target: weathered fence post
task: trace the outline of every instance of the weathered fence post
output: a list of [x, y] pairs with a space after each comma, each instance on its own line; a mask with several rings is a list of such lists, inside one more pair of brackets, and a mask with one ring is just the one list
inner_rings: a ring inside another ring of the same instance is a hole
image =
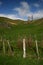
[[25, 38], [23, 40], [23, 58], [26, 58], [26, 49]]
[[8, 39], [7, 41], [9, 48], [11, 55], [14, 55], [14, 52], [13, 54], [10, 44]]
[[8, 39], [7, 42], [11, 53], [11, 47]]
[[39, 56], [38, 45], [37, 40], [35, 40], [36, 46], [36, 50], [38, 58], [39, 58]]
[[3, 39], [3, 52], [5, 56], [5, 44]]

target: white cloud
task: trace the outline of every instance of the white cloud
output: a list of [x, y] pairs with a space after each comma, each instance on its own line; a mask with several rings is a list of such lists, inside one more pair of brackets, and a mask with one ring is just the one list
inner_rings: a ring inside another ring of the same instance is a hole
[[0, 14], [0, 17], [6, 17], [12, 19], [17, 19], [17, 16], [12, 14], [7, 14], [9, 15], [5, 14]]
[[33, 13], [31, 12], [27, 14], [28, 15], [26, 16], [31, 18], [32, 14], [33, 15], [33, 19], [38, 19], [43, 18], [43, 10], [39, 10], [39, 11]]
[[[42, 18], [43, 16], [43, 10], [38, 11], [34, 13], [32, 11], [31, 13], [30, 6], [27, 2], [22, 2], [20, 3], [21, 5], [22, 6], [12, 9], [15, 10], [18, 12], [19, 16], [23, 18], [23, 17], [27, 17], [27, 18], [32, 16], [33, 14], [34, 19]], [[39, 7], [40, 5], [36, 3], [34, 5], [35, 7]]]
[[5, 17], [13, 19], [15, 18], [15, 16], [10, 14], [11, 15], [1, 14], [0, 13], [0, 17]]
[[23, 17], [18, 17], [18, 15], [10, 14], [6, 15], [8, 14], [0, 14], [0, 17], [5, 17], [15, 20], [16, 19], [27, 20], [29, 16], [30, 18], [33, 14], [33, 18], [36, 19], [43, 18], [43, 10], [40, 10], [34, 13], [31, 12], [26, 15], [27, 19], [21, 18]]
[[22, 2], [20, 3], [24, 9], [29, 9], [30, 6], [29, 5], [27, 2]]
[[19, 18], [17, 15], [11, 14], [6, 15], [8, 14], [0, 14], [0, 17], [4, 17], [9, 18], [14, 20], [21, 19], [19, 20], [23, 20], [25, 19]]
[[[33, 13], [30, 9], [32, 7], [26, 2], [21, 2], [20, 5], [22, 6], [18, 7], [17, 7], [13, 9], [15, 13], [16, 10], [17, 12], [17, 14], [0, 14], [1, 17], [6, 17], [14, 20], [15, 19], [27, 20], [29, 16], [30, 18], [33, 14], [33, 18], [36, 19], [43, 18], [43, 10], [38, 10], [38, 11]], [[40, 5], [36, 4], [38, 5], [34, 5], [38, 7]]]
[[30, 7], [28, 3], [26, 2], [21, 2], [20, 5], [22, 6], [12, 9], [16, 11], [17, 11], [20, 17], [22, 17], [26, 16], [30, 9]]
[[34, 19], [36, 19], [43, 18], [43, 10], [39, 10], [39, 11], [33, 14]]
[[2, 2], [0, 0], [0, 5], [2, 5]]
[[37, 7], [41, 6], [37, 3], [32, 4], [36, 7]]

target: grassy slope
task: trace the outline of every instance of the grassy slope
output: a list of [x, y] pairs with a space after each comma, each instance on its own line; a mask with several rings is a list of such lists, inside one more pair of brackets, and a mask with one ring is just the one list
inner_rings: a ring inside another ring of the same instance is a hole
[[[29, 37], [30, 34], [31, 34], [34, 40], [34, 35], [37, 35], [37, 38], [38, 40], [42, 40], [43, 39], [43, 19], [37, 20], [29, 24], [21, 24], [22, 23], [18, 24], [18, 22], [16, 21], [17, 24], [19, 25], [17, 25], [15, 26], [15, 25], [10, 25], [6, 23], [5, 22], [9, 21], [9, 19], [6, 20], [0, 19], [0, 22], [3, 23], [4, 21], [5, 25], [4, 24], [0, 27], [0, 38], [1, 36], [6, 39], [5, 39], [14, 40], [14, 42], [12, 42], [12, 43], [10, 42], [14, 46], [15, 56], [14, 57], [4, 57], [4, 56], [1, 56], [0, 59], [1, 61], [0, 61], [0, 65], [3, 65], [4, 64], [4, 65], [27, 65], [28, 64], [28, 65], [36, 65], [37, 64], [37, 65], [43, 65], [43, 61], [40, 59], [40, 60], [37, 60], [37, 58], [35, 58], [34, 59], [32, 58], [31, 59], [29, 57], [25, 59], [22, 58], [22, 50], [20, 50], [15, 47], [18, 45], [16, 43], [17, 43], [18, 36], [21, 36], [23, 38], [24, 36]], [[34, 52], [28, 49], [28, 54], [34, 55]], [[42, 52], [40, 52], [40, 55], [42, 53], [42, 57], [43, 57], [43, 53]], [[6, 27], [3, 27], [3, 25]], [[7, 27], [5, 25], [8, 25]], [[17, 54], [20, 54], [17, 56]], [[41, 23], [39, 24], [39, 22]], [[19, 20], [19, 21], [21, 21]], [[18, 52], [20, 52], [18, 53]], [[11, 21], [12, 22], [12, 21]], [[14, 22], [14, 21], [13, 21]], [[9, 26], [9, 27], [8, 27]]]
[[[2, 24], [0, 24], [1, 27], [0, 27], [0, 35], [4, 36], [5, 33], [6, 39], [7, 37], [12, 39], [15, 38], [15, 35], [17, 37], [19, 35], [23, 36], [23, 35], [29, 36], [31, 34], [31, 35], [35, 35], [36, 34], [38, 36], [39, 35], [39, 36], [43, 36], [43, 19], [40, 20], [37, 20], [29, 24], [24, 24], [23, 23], [21, 24], [21, 22], [24, 22], [24, 21], [22, 21], [20, 22], [20, 20], [17, 21], [18, 20], [14, 21], [14, 20], [11, 20], [11, 22], [14, 22], [17, 23], [18, 25], [12, 25], [10, 24], [9, 23], [7, 24], [6, 22], [10, 21], [10, 19], [6, 19], [5, 17], [3, 21], [3, 18], [2, 19], [0, 19], [0, 21]], [[20, 24], [18, 24], [20, 22]], [[8, 35], [10, 35], [8, 36]], [[38, 39], [39, 39], [40, 37]], [[19, 21], [19, 22], [18, 21]], [[4, 22], [4, 23], [3, 23]]]
[[0, 22], [4, 23], [2, 22], [8, 23], [12, 22], [13, 23], [19, 24], [22, 23], [23, 25], [24, 21], [22, 20], [17, 19], [19, 20], [13, 20], [8, 18], [2, 17], [0, 17]]

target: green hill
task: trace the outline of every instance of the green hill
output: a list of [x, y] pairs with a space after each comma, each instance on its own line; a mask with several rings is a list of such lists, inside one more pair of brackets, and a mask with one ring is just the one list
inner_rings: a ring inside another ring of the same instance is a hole
[[34, 24], [40, 25], [43, 24], [43, 18], [36, 20], [33, 21], [33, 25]]
[[[4, 17], [0, 17], [0, 32], [2, 32], [0, 35], [3, 33], [4, 34], [8, 32], [8, 34], [11, 34], [9, 36], [11, 36], [11, 38], [16, 36], [15, 35], [18, 36], [18, 34], [22, 36], [26, 35], [27, 36], [31, 34], [31, 35], [35, 35], [36, 34], [37, 36], [41, 36], [42, 35], [43, 36], [43, 18], [38, 20], [31, 21], [29, 22], [29, 21], [22, 21], [22, 20], [11, 20], [12, 19], [4, 18]], [[40, 39], [38, 38], [38, 39]], [[3, 32], [4, 32], [4, 33]], [[12, 34], [13, 34], [13, 35]]]
[[18, 24], [22, 23], [21, 24], [25, 22], [22, 20], [17, 19], [19, 20], [13, 20], [8, 18], [2, 17], [0, 17], [0, 22], [3, 22], [13, 24]]
[[[0, 17], [0, 40], [2, 37], [2, 40], [8, 40], [9, 40], [10, 44], [13, 48], [14, 56], [12, 57], [13, 56], [3, 55], [3, 44], [2, 46], [3, 42], [0, 42], [0, 58], [1, 62], [0, 60], [0, 65], [3, 65], [4, 62], [4, 65], [28, 65], [26, 64], [31, 65], [43, 65], [43, 19], [36, 20], [29, 22], [29, 21], [15, 20], [7, 19], [9, 18]], [[26, 44], [27, 42], [27, 38], [28, 40], [31, 36], [32, 40], [32, 46], [28, 47], [30, 46], [26, 46], [26, 50], [27, 56], [24, 60], [22, 56], [23, 55], [22, 44], [19, 49], [18, 47], [18, 40], [20, 40], [19, 43], [22, 43], [22, 41], [25, 36], [26, 40]], [[37, 58], [36, 50], [35, 43], [35, 39], [36, 39], [38, 40], [39, 52], [40, 59]], [[5, 41], [6, 51], [6, 55], [7, 54], [8, 46], [6, 44], [8, 42]], [[9, 50], [8, 52], [11, 54]], [[36, 38], [34, 37], [36, 36]], [[2, 52], [2, 56], [1, 54]], [[13, 24], [13, 25], [12, 26], [12, 24]]]

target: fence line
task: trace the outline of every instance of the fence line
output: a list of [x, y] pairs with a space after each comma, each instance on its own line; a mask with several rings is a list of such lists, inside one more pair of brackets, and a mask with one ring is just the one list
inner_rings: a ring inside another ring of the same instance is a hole
[[[5, 42], [4, 41], [7, 41], [8, 47], [9, 47], [10, 51], [12, 53], [11, 46], [10, 46], [10, 42], [14, 42], [14, 40], [11, 40], [11, 41], [10, 40], [6, 40], [6, 39], [5, 40], [4, 39], [2, 40], [2, 37], [0, 41], [3, 42], [3, 52], [5, 56]], [[22, 41], [23, 42], [23, 58], [26, 58], [26, 39], [24, 38]], [[36, 40], [36, 39], [34, 41], [31, 42], [35, 42], [35, 45], [36, 45], [36, 52], [39, 59], [39, 49], [38, 49], [38, 42], [41, 42]], [[9, 42], [10, 41], [10, 42]]]

